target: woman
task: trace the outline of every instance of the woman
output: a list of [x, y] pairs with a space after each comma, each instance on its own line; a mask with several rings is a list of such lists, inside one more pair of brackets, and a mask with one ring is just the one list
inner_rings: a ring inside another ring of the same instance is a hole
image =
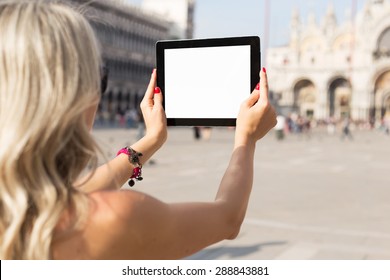
[[[145, 194], [134, 191], [117, 191], [132, 175], [137, 179], [141, 176], [135, 172], [163, 145], [167, 138], [166, 118], [162, 105], [162, 95], [156, 84], [156, 71], [152, 73], [150, 83], [141, 104], [146, 127], [146, 135], [131, 146], [132, 150], [122, 150], [115, 159], [96, 169], [98, 147], [90, 133], [100, 96], [101, 60], [97, 41], [90, 26], [83, 16], [69, 8], [58, 4], [29, 1], [3, 1], [0, 5], [0, 141], [0, 259], [173, 259], [188, 256], [215, 242], [236, 237], [244, 218], [253, 181], [253, 162], [256, 142], [264, 136], [276, 123], [275, 113], [268, 101], [267, 80], [265, 70], [261, 72], [261, 83], [248, 99], [243, 102], [238, 116], [234, 148], [229, 165], [221, 182], [215, 201], [207, 203], [167, 204]], [[94, 172], [86, 177], [80, 176], [87, 165], [93, 166]], [[127, 153], [143, 153], [132, 159]]]

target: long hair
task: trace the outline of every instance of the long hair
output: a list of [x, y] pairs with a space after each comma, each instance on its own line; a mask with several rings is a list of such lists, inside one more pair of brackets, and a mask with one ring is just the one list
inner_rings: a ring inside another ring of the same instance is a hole
[[79, 224], [88, 207], [86, 195], [76, 190], [72, 184], [89, 163], [96, 170], [98, 148], [86, 124], [84, 112], [99, 101], [100, 73], [101, 62], [99, 46], [91, 26], [82, 14], [67, 6], [50, 2], [25, 1], [1, 1], [0, 6], [0, 259], [49, 259], [54, 230], [65, 210], [70, 210], [77, 215], [74, 225]]

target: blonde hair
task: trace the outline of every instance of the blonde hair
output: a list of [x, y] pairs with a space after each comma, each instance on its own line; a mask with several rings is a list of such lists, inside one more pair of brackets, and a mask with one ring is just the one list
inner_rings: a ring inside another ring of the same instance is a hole
[[101, 59], [97, 41], [90, 25], [84, 16], [67, 6], [50, 2], [49, 1], [3, 1], [0, 5], [0, 190], [0, 259], [51, 259], [50, 249], [54, 230], [65, 210], [71, 209], [77, 217], [82, 217], [87, 201], [85, 195], [74, 188], [72, 184], [89, 162], [96, 170], [98, 148], [84, 120], [84, 112], [99, 100], [100, 74]]

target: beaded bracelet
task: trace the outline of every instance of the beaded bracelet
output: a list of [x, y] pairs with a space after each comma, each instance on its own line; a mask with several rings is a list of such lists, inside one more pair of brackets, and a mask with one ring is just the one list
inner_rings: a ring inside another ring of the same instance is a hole
[[143, 180], [142, 175], [142, 165], [140, 164], [139, 157], [142, 156], [142, 153], [139, 153], [134, 150], [130, 147], [126, 146], [118, 151], [117, 156], [121, 154], [125, 154], [128, 155], [128, 159], [130, 163], [134, 166], [133, 173], [128, 183], [131, 188], [135, 185], [135, 181], [132, 179], [136, 179], [137, 181], [141, 181]]

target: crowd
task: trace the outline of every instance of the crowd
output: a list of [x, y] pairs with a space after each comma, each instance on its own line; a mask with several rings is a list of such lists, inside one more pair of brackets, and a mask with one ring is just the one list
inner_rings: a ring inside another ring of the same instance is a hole
[[[322, 120], [316, 120], [310, 117], [306, 117], [295, 113], [291, 113], [286, 117], [280, 114], [277, 118], [278, 123], [274, 128], [277, 140], [282, 140], [288, 135], [301, 135], [310, 137], [313, 130], [318, 130], [325, 131], [329, 136], [340, 135], [342, 139], [347, 138], [352, 139], [352, 131], [357, 130], [377, 130], [387, 135], [390, 135], [390, 117], [383, 117], [381, 121], [376, 123], [372, 120], [368, 121], [356, 121], [349, 117], [344, 117], [337, 120], [336, 118], [332, 117]], [[103, 112], [98, 112], [95, 121], [95, 128], [123, 128], [130, 129], [134, 128], [142, 131], [144, 124], [140, 110], [133, 108], [126, 111], [119, 111], [115, 113]], [[194, 136], [196, 140], [210, 138], [210, 128], [194, 127]]]
[[316, 120], [312, 118], [306, 117], [293, 113], [286, 117], [282, 115], [278, 115], [277, 119], [278, 123], [274, 128], [277, 140], [283, 140], [288, 135], [294, 134], [295, 135], [305, 135], [309, 137], [314, 129], [318, 131], [325, 131], [330, 136], [339, 135], [343, 139], [347, 138], [353, 140], [352, 131], [359, 130], [366, 130], [379, 131], [387, 135], [390, 135], [390, 117], [386, 117], [382, 118], [381, 122], [376, 124], [374, 120], [366, 121], [357, 121], [348, 116], [345, 116], [339, 119], [331, 117], [324, 120]]

